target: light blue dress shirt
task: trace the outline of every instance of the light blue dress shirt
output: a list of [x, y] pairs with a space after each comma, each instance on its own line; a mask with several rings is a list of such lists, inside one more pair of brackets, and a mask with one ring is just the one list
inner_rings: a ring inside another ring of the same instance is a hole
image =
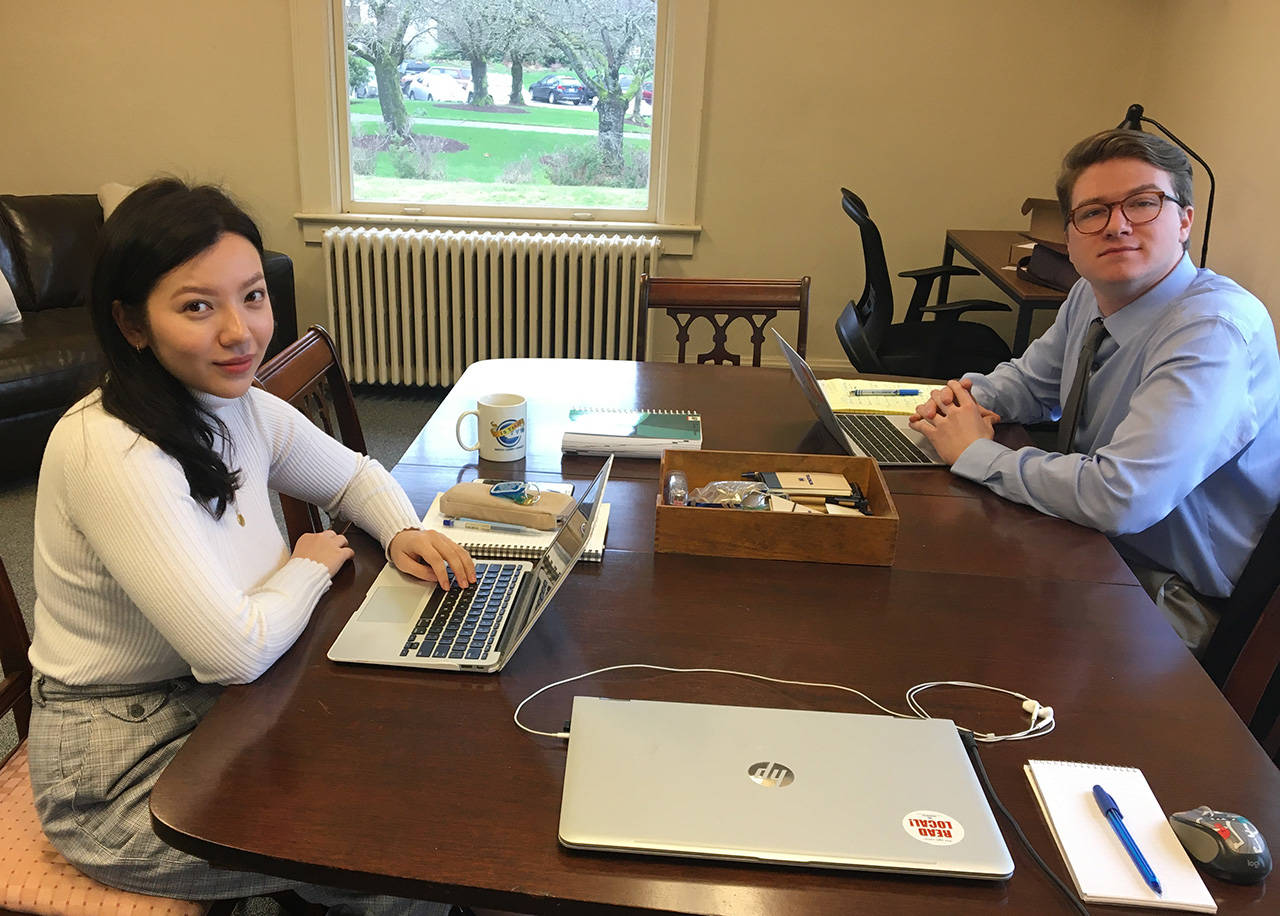
[[[1106, 533], [1127, 560], [1177, 573], [1204, 596], [1228, 596], [1280, 499], [1280, 363], [1273, 325], [1263, 303], [1229, 279], [1195, 267], [1185, 254], [1175, 268], [1156, 286], [1103, 321], [1109, 333], [1099, 348], [1073, 443], [1074, 453], [1065, 455], [1032, 447], [1011, 450], [990, 440], [977, 440], [963, 452], [951, 470], [1010, 499]], [[1008, 421], [1027, 423], [1058, 418], [1071, 386], [1078, 354], [1089, 323], [1100, 314], [1090, 285], [1082, 279], [1072, 288], [1051, 329], [1029, 346], [1024, 355], [984, 375], [971, 374], [975, 399]]]

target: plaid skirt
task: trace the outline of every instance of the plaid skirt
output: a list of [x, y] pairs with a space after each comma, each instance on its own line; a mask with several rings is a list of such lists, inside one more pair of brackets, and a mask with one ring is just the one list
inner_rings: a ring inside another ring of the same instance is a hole
[[238, 898], [292, 890], [311, 901], [355, 913], [444, 915], [448, 908], [441, 904], [351, 892], [253, 873], [213, 868], [208, 862], [171, 848], [153, 833], [148, 796], [156, 780], [221, 693], [222, 686], [202, 684], [189, 677], [148, 684], [82, 687], [63, 684], [36, 672], [32, 685], [33, 708], [28, 745], [33, 794], [43, 828], [53, 846], [82, 872], [107, 885], [139, 893], [195, 900]]

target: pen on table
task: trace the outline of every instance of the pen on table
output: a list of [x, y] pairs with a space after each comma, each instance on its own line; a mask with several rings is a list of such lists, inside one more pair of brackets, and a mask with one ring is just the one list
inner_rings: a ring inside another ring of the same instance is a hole
[[1122, 815], [1113, 798], [1099, 785], [1094, 785], [1092, 791], [1098, 807], [1124, 846], [1128, 854], [1145, 882], [1158, 894], [1162, 894], [1161, 886], [1153, 871], [1124, 824]]
[[538, 533], [536, 529], [514, 524], [487, 521], [462, 517], [443, 518], [443, 525], [447, 527], [510, 533]]
[[908, 388], [900, 388], [898, 389], [851, 389], [850, 394], [857, 397], [866, 396], [912, 396], [921, 394], [920, 389]]

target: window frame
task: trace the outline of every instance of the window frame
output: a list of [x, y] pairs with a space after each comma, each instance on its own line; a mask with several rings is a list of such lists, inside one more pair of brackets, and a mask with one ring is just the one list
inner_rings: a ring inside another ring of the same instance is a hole
[[325, 228], [347, 225], [399, 227], [487, 228], [497, 230], [642, 232], [661, 235], [665, 254], [691, 254], [694, 241], [702, 229], [695, 221], [710, 0], [658, 0], [657, 66], [664, 90], [653, 111], [650, 176], [652, 217], [618, 218], [616, 210], [597, 216], [597, 211], [584, 211], [584, 216], [496, 213], [490, 207], [483, 212], [462, 206], [388, 205], [386, 212], [351, 207], [349, 191], [345, 49], [340, 46], [341, 0], [291, 0], [292, 35], [301, 207], [295, 215], [308, 243], [319, 243]]

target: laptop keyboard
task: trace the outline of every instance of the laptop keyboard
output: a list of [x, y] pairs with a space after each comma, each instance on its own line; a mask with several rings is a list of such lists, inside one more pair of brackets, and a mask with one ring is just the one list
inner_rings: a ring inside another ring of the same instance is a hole
[[865, 454], [882, 464], [919, 464], [932, 465], [932, 461], [905, 436], [886, 416], [873, 414], [855, 414], [837, 413], [836, 417], [841, 426]]
[[464, 589], [457, 588], [451, 569], [449, 573], [450, 587], [441, 603], [433, 608], [430, 603], [414, 627], [400, 655], [404, 657], [414, 653], [418, 657], [457, 660], [478, 660], [488, 655], [500, 634], [519, 581], [519, 566], [513, 563], [491, 563], [477, 562], [476, 567], [476, 584]]

